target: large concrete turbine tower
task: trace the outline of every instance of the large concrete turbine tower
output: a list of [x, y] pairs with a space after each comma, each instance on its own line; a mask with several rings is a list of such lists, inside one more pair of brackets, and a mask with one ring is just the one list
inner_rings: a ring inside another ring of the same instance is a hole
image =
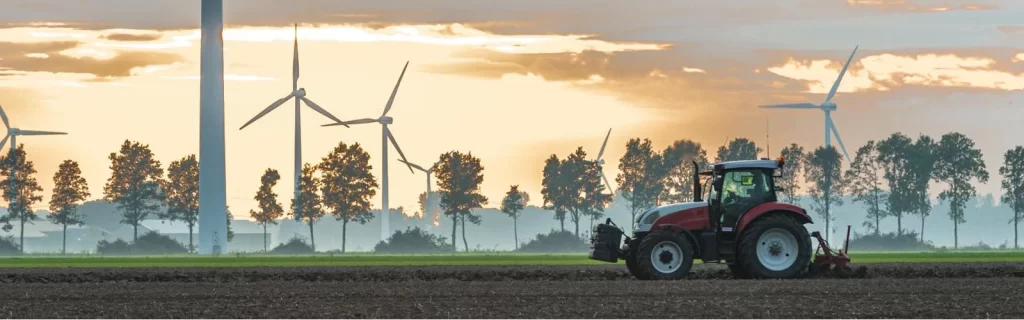
[[201, 53], [200, 106], [199, 196], [198, 241], [200, 254], [214, 254], [227, 252], [226, 209], [225, 134], [223, 64], [223, 0], [201, 0]]

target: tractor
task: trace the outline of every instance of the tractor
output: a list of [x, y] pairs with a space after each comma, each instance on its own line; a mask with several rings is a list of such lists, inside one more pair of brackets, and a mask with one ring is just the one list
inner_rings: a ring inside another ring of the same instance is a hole
[[[631, 275], [640, 280], [675, 280], [688, 276], [695, 260], [700, 259], [705, 263], [725, 263], [736, 278], [789, 279], [829, 270], [847, 276], [864, 275], [863, 267], [855, 274], [850, 268], [846, 248], [837, 252], [832, 250], [818, 232], [809, 233], [804, 224], [814, 223], [804, 208], [778, 201], [777, 192], [783, 190], [774, 183], [781, 175], [785, 160], [782, 156], [776, 160], [769, 159], [733, 161], [715, 163], [702, 172], [693, 161], [693, 201], [659, 206], [648, 210], [636, 217], [632, 238], [609, 219], [593, 227], [590, 240], [589, 259], [614, 263], [623, 259]], [[707, 201], [702, 200], [701, 176], [707, 178]], [[817, 239], [822, 254], [812, 255], [812, 237]]]

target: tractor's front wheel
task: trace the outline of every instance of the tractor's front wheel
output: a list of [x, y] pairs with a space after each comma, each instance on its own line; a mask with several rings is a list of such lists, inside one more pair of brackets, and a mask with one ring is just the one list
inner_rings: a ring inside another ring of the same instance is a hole
[[694, 255], [693, 244], [682, 234], [668, 230], [658, 230], [650, 233], [642, 240], [637, 252], [637, 262], [641, 272], [652, 280], [675, 280], [684, 278], [688, 275], [692, 267]]
[[812, 255], [810, 237], [802, 223], [793, 217], [786, 215], [771, 215], [759, 219], [746, 228], [741, 239], [739, 262], [744, 272], [755, 278], [791, 279], [801, 276], [807, 269]]
[[630, 274], [639, 280], [650, 280], [650, 278], [640, 267], [637, 258], [637, 249], [631, 249], [627, 252], [624, 260], [627, 268]]

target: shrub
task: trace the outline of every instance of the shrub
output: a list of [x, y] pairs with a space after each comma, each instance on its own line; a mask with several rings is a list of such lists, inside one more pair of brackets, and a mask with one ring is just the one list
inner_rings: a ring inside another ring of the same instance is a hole
[[18, 243], [13, 236], [9, 236], [0, 238], [0, 256], [14, 256], [21, 255], [20, 247]]
[[404, 231], [400, 230], [396, 230], [394, 234], [385, 241], [380, 242], [374, 247], [374, 252], [381, 253], [438, 253], [453, 252], [454, 250], [451, 244], [447, 242], [445, 237], [432, 234], [418, 227], [413, 228], [409, 227]]
[[[897, 251], [920, 250], [934, 250], [936, 247], [929, 242], [921, 242], [918, 232], [912, 231], [905, 231], [901, 236], [894, 233], [887, 233], [876, 235], [874, 233], [868, 234], [861, 234], [854, 232], [849, 245], [855, 251]], [[838, 247], [843, 244], [837, 242], [834, 246]]]
[[576, 252], [587, 252], [589, 249], [589, 244], [569, 231], [553, 231], [548, 234], [538, 234], [537, 237], [529, 242], [522, 244], [517, 251], [523, 252], [567, 253]]
[[312, 247], [304, 241], [304, 239], [298, 236], [295, 236], [285, 243], [280, 244], [271, 250], [270, 253], [275, 254], [310, 254], [315, 252]]
[[104, 255], [129, 255], [131, 251], [130, 245], [122, 239], [118, 239], [113, 242], [109, 242], [106, 240], [102, 240], [98, 242], [97, 249], [97, 253]]
[[139, 237], [138, 240], [130, 244], [122, 239], [118, 239], [113, 242], [102, 240], [97, 244], [97, 252], [101, 254], [110, 255], [128, 255], [132, 254], [151, 255], [158, 255], [187, 253], [188, 251], [186, 247], [171, 237], [152, 231]]

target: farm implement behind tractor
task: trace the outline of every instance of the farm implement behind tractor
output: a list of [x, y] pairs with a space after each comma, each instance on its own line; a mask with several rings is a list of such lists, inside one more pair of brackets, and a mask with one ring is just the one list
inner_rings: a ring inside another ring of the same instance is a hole
[[[684, 278], [689, 274], [694, 260], [700, 259], [705, 263], [725, 263], [736, 277], [785, 279], [830, 273], [845, 277], [866, 275], [866, 267], [853, 272], [846, 250], [834, 251], [817, 231], [809, 235], [805, 225], [813, 222], [805, 210], [797, 206], [779, 202], [776, 195], [781, 189], [774, 184], [785, 162], [781, 157], [777, 160], [764, 159], [715, 163], [709, 170], [699, 171], [697, 163], [693, 161], [694, 171], [693, 201], [666, 205], [650, 209], [636, 218], [634, 232], [631, 237], [609, 219], [605, 223], [595, 226], [590, 241], [590, 259], [615, 263], [622, 258], [632, 276], [642, 280], [668, 280]], [[701, 176], [708, 176], [707, 201], [702, 200]], [[817, 253], [812, 256], [811, 237], [818, 240]]]

